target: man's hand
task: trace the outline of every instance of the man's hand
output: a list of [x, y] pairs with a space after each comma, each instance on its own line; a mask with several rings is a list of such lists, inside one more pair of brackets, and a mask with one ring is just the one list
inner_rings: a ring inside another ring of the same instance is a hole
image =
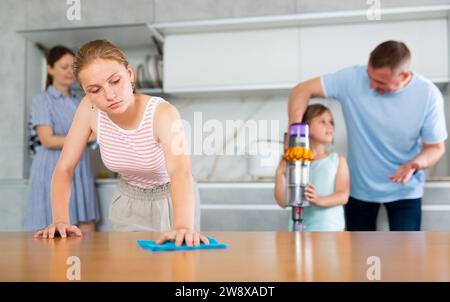
[[408, 162], [398, 168], [394, 175], [390, 176], [389, 177], [390, 180], [394, 182], [399, 184], [403, 184], [407, 183], [410, 179], [411, 177], [418, 168], [418, 164], [413, 162]]

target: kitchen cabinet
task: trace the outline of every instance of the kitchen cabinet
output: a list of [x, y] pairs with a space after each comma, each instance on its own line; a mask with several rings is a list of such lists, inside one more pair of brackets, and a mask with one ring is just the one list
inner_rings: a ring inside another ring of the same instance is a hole
[[[124, 52], [131, 66], [136, 71], [139, 64], [145, 64], [147, 55], [155, 55], [162, 50], [162, 38], [154, 29], [151, 25], [144, 23], [140, 24], [135, 24], [108, 26], [97, 26], [51, 29], [29, 30], [22, 30], [18, 31], [27, 41], [26, 49], [27, 57], [27, 67], [26, 92], [27, 102], [30, 102], [32, 97], [44, 89], [46, 74], [46, 68], [45, 59], [43, 53], [38, 50], [35, 44], [39, 43], [48, 49], [56, 45], [63, 45], [71, 49], [75, 52], [86, 42], [98, 39], [103, 39], [111, 42]], [[163, 89], [154, 88], [143, 89], [143, 92], [161, 94]]]
[[289, 88], [296, 84], [299, 79], [298, 61], [299, 45], [299, 28], [283, 28], [281, 29], [247, 30], [169, 35], [165, 37], [164, 50], [165, 57], [164, 72], [164, 90], [168, 93], [177, 93], [195, 91], [229, 90], [277, 88]]
[[449, 76], [448, 53], [448, 18], [439, 19], [387, 22], [372, 22], [319, 26], [300, 27], [300, 67], [301, 81], [327, 73], [336, 71], [342, 68], [358, 64], [366, 64], [371, 51], [380, 43], [387, 40], [401, 40], [410, 48], [412, 59], [411, 68], [436, 82], [448, 81]]
[[[282, 209], [276, 203], [273, 196], [274, 184], [269, 182], [204, 182], [198, 184], [200, 195], [201, 217], [201, 232], [219, 232], [226, 231], [230, 232], [273, 231], [288, 231], [291, 214], [290, 208]], [[439, 182], [426, 182], [422, 208], [422, 231], [450, 231], [450, 203], [448, 199], [450, 195], [450, 182]], [[97, 190], [99, 197], [101, 215], [102, 219], [97, 226], [97, 231], [111, 231], [108, 216], [109, 208], [117, 180], [110, 179], [106, 180], [97, 180]], [[379, 231], [389, 231], [387, 216], [383, 206], [381, 207], [377, 223]]]
[[[199, 183], [202, 219], [201, 224], [203, 231], [287, 231], [291, 216], [291, 209], [282, 209], [276, 203], [273, 196], [274, 183]], [[422, 209], [422, 231], [450, 231], [450, 202], [448, 196], [450, 196], [450, 182], [425, 182]], [[377, 231], [389, 231], [388, 221], [385, 209], [381, 207], [377, 222]]]
[[[287, 231], [289, 225], [290, 211], [282, 208], [275, 204], [273, 197], [273, 184], [269, 183], [198, 183], [200, 195], [201, 209], [200, 225], [202, 231]], [[101, 219], [97, 226], [97, 231], [111, 231], [112, 229], [108, 219], [111, 200], [118, 180], [113, 179], [105, 179], [103, 180], [97, 180], [97, 190], [100, 204]]]
[[[201, 230], [205, 232], [238, 231], [287, 231], [290, 219], [290, 209], [282, 209], [276, 203], [273, 196], [273, 183], [233, 182], [235, 183], [199, 183], [201, 207]], [[450, 182], [446, 181], [426, 182], [422, 208], [422, 231], [450, 231]], [[0, 231], [23, 231], [23, 215], [25, 208], [25, 202], [28, 185], [24, 182], [10, 182], [6, 184], [3, 180], [0, 184], [0, 193], [4, 198], [0, 205]], [[103, 232], [111, 231], [108, 217], [111, 200], [117, 183], [117, 179], [98, 180], [96, 184], [101, 218], [97, 225], [97, 230]], [[386, 214], [382, 206], [379, 214], [378, 223], [378, 230], [383, 231], [389, 230]], [[18, 202], [8, 203], [12, 200], [18, 200]]]
[[288, 95], [291, 88], [300, 81], [348, 66], [366, 63], [371, 50], [382, 41], [393, 39], [404, 41], [412, 50], [412, 68], [438, 84], [449, 82], [448, 49], [448, 23], [450, 5], [430, 5], [428, 6], [394, 7], [383, 8], [380, 20], [369, 21], [367, 10], [309, 13], [290, 15], [177, 22], [156, 23], [154, 27], [165, 37], [165, 67], [164, 71], [165, 91], [180, 96], [209, 96], [258, 94]]
[[[233, 96], [270, 94], [287, 96], [291, 88], [300, 81], [348, 66], [367, 62], [369, 53], [379, 42], [389, 39], [397, 39], [405, 41], [413, 52], [412, 68], [438, 83], [447, 83], [449, 78], [448, 53], [448, 23], [450, 5], [428, 5], [430, 6], [392, 7], [382, 8], [382, 21], [369, 21], [366, 10], [359, 10], [241, 18], [231, 18], [177, 22], [145, 23], [120, 25], [19, 31], [30, 43], [40, 42], [49, 47], [58, 44], [64, 44], [75, 49], [88, 40], [102, 38], [110, 40], [125, 51], [133, 67], [144, 62], [146, 54], [155, 53], [155, 41], [162, 45], [164, 54], [163, 89], [145, 91], [154, 94], [169, 93], [173, 96], [218, 96], [222, 93]], [[27, 89], [27, 97], [32, 93], [36, 89]]]

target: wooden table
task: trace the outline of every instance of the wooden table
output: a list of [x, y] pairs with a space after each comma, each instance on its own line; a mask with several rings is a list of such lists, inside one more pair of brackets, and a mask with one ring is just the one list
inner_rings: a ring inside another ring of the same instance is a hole
[[150, 252], [138, 247], [135, 240], [142, 239], [155, 240], [160, 235], [156, 233], [104, 233], [89, 234], [81, 238], [34, 239], [31, 233], [0, 233], [0, 281], [67, 281], [66, 273], [71, 264], [67, 265], [67, 259], [71, 256], [77, 256], [80, 260], [80, 273], [81, 281], [368, 281], [367, 272], [375, 268], [376, 262], [367, 262], [369, 257], [376, 256], [379, 260], [381, 281], [450, 281], [450, 233], [444, 232], [349, 232], [327, 233], [251, 232], [236, 232], [206, 233], [221, 242], [229, 244], [229, 248], [224, 250], [207, 250], [164, 252]]

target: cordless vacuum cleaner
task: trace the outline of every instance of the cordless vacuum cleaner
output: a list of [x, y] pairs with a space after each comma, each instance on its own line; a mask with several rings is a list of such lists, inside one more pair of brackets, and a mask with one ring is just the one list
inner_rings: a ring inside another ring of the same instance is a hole
[[292, 207], [293, 231], [302, 231], [302, 226], [303, 216], [302, 209], [309, 206], [310, 204], [305, 194], [305, 189], [309, 182], [310, 172], [310, 164], [313, 159], [313, 154], [309, 144], [309, 125], [302, 123], [292, 123], [289, 128], [288, 147], [285, 152], [284, 157], [287, 162], [286, 171], [287, 180], [286, 201], [286, 206]]

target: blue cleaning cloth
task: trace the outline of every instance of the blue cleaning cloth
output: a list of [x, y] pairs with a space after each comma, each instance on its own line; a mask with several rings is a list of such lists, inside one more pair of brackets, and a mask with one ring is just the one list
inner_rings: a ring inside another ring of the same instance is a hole
[[208, 245], [201, 242], [199, 246], [193, 246], [189, 247], [184, 243], [180, 246], [176, 246], [174, 241], [168, 241], [162, 244], [157, 244], [156, 241], [142, 240], [137, 240], [138, 245], [143, 248], [147, 250], [156, 252], [159, 251], [187, 250], [210, 249], [214, 249], [227, 248], [228, 246], [227, 244], [216, 242], [218, 241], [211, 237], [207, 237], [210, 243]]

